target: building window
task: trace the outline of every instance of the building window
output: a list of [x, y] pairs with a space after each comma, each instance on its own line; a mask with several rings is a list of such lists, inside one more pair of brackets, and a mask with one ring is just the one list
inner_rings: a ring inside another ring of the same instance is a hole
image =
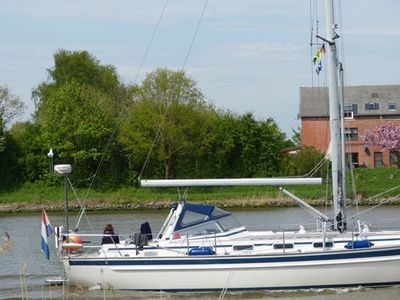
[[373, 102], [369, 102], [365, 104], [365, 109], [368, 110], [378, 110], [379, 108], [379, 103]]
[[344, 119], [354, 119], [354, 116], [353, 111], [344, 111]]
[[371, 98], [379, 98], [379, 93], [371, 93]]
[[391, 111], [396, 111], [397, 110], [396, 103], [389, 103], [388, 106], [388, 110]]
[[353, 106], [351, 104], [347, 104], [345, 105], [344, 106], [344, 118], [347, 119], [353, 119], [354, 116], [353, 111]]
[[347, 119], [353, 119], [355, 114], [357, 114], [357, 104], [345, 104], [343, 108], [344, 114], [344, 118]]
[[358, 128], [345, 128], [344, 133], [346, 141], [347, 140], [358, 140]]
[[359, 167], [359, 157], [358, 152], [354, 152], [356, 153], [346, 153], [346, 164], [348, 168], [355, 168]]
[[390, 154], [390, 165], [395, 166], [399, 165], [398, 164], [398, 152], [391, 151]]
[[374, 165], [376, 168], [384, 166], [383, 165], [383, 156], [382, 152], [374, 152]]

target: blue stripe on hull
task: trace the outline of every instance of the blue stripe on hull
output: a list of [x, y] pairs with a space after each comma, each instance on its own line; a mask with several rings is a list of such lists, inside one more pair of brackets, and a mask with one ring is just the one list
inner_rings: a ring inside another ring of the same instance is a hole
[[400, 255], [400, 248], [394, 248], [381, 250], [377, 249], [371, 249], [358, 251], [356, 250], [350, 250], [342, 252], [328, 252], [316, 254], [292, 254], [261, 256], [238, 256], [230, 257], [208, 256], [200, 256], [195, 258], [185, 257], [176, 258], [176, 257], [165, 258], [149, 257], [151, 258], [134, 257], [129, 259], [125, 258], [106, 258], [102, 259], [94, 258], [70, 258], [68, 263], [72, 266], [99, 266], [104, 265], [113, 266], [130, 265], [128, 266], [136, 265], [140, 266], [147, 265], [164, 265], [215, 265], [244, 264], [271, 263], [284, 262], [327, 261], [331, 260], [348, 259], [375, 257], [384, 257]]
[[[396, 241], [400, 241], [400, 239], [398, 238], [388, 238], [386, 239], [371, 239], [368, 241], [373, 242], [379, 242]], [[181, 250], [181, 249], [185, 250], [189, 247], [185, 246], [166, 246], [165, 249]], [[111, 251], [117, 251], [124, 250], [122, 251], [131, 250], [136, 250], [136, 248], [134, 247], [124, 248], [120, 249], [113, 247], [114, 248], [109, 248], [106, 250]], [[226, 244], [222, 245], [217, 245], [213, 247], [220, 248], [230, 248], [234, 246], [234, 244]], [[254, 243], [253, 245], [257, 247], [260, 246], [271, 246], [274, 244], [272, 243]], [[292, 244], [297, 245], [311, 245], [314, 243], [310, 241], [311, 242], [295, 242]], [[352, 241], [350, 238], [349, 240], [335, 241], [334, 240], [334, 244], [345, 244]], [[146, 250], [150, 250], [159, 249], [158, 247], [154, 246], [145, 246], [144, 249]], [[190, 247], [190, 248], [194, 248], [198, 246], [192, 246], [194, 247]], [[252, 242], [248, 242], [249, 246]]]
[[[386, 287], [400, 285], [400, 281], [396, 281], [394, 282], [387, 282], [383, 283], [379, 282], [371, 283], [356, 283], [352, 284], [330, 285], [321, 285], [299, 286], [273, 287], [267, 287], [269, 286], [257, 288], [228, 288], [227, 291], [276, 291], [299, 290], [322, 289], [349, 288], [356, 288], [361, 286], [364, 287]], [[161, 291], [170, 292], [220, 292], [222, 289], [160, 289], [133, 289], [136, 291], [146, 291], [151, 292], [157, 291], [157, 292]]]

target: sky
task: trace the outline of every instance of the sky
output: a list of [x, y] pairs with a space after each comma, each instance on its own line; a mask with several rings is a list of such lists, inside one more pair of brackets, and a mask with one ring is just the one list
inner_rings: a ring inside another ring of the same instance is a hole
[[[58, 50], [87, 51], [99, 60], [101, 64], [114, 65], [123, 83], [140, 83], [148, 73], [160, 68], [176, 70], [184, 69], [187, 75], [194, 79], [207, 100], [219, 108], [242, 114], [251, 111], [257, 119], [273, 118], [289, 138], [301, 123], [298, 119], [299, 105], [299, 86], [325, 86], [327, 76], [323, 58], [323, 71], [317, 76], [311, 61], [316, 47], [310, 48], [311, 27], [313, 23], [313, 34], [325, 35], [323, 0], [142, 0], [67, 0], [0, 0], [0, 85], [5, 85], [26, 104], [25, 114], [18, 120], [29, 120], [34, 110], [31, 92], [42, 82], [48, 79], [47, 70], [54, 66], [53, 55]], [[400, 0], [343, 0], [337, 1], [336, 19], [340, 36], [338, 48], [340, 59], [345, 65], [345, 85], [369, 85], [400, 84]], [[192, 47], [189, 51], [204, 6], [205, 12]], [[167, 6], [150, 45], [151, 37], [165, 5]]]

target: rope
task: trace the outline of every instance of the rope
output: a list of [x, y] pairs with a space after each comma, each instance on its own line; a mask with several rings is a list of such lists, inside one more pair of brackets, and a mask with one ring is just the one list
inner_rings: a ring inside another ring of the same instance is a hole
[[85, 212], [85, 207], [81, 202], [70, 180], [68, 176], [67, 179], [67, 180], [70, 186], [73, 193], [74, 193], [75, 197], [78, 202], [79, 205], [81, 209], [81, 213], [79, 215], [77, 219], [77, 223], [75, 227], [75, 230], [77, 230], [79, 226], [78, 226], [83, 215], [85, 215], [85, 216], [87, 220], [91, 230], [93, 231], [94, 230], [92, 225], [89, 220], [87, 215]]
[[142, 178], [143, 173], [148, 162], [153, 149], [156, 142], [163, 126], [166, 120], [166, 116], [170, 103], [167, 103], [167, 105], [165, 113], [161, 121], [156, 133], [155, 138], [154, 138], [148, 153], [139, 175], [138, 177], [139, 179]]
[[[358, 214], [360, 215], [365, 214], [365, 213], [383, 205], [392, 200], [400, 196], [400, 194], [398, 194], [394, 196], [389, 198], [374, 206], [367, 209], [360, 213]], [[366, 199], [365, 201], [368, 201], [383, 195], [389, 192], [400, 188], [400, 185], [397, 186], [392, 188], [376, 195]], [[355, 214], [354, 216], [351, 217], [355, 217]], [[348, 220], [350, 218], [349, 216]]]
[[[104, 162], [106, 154], [108, 151], [111, 143], [122, 120], [122, 110], [118, 116], [116, 125], [115, 125], [110, 137], [108, 140], [103, 152], [101, 159], [93, 176], [92, 177], [89, 187], [85, 195], [84, 199], [87, 199], [90, 192], [93, 186], [94, 182], [98, 175]], [[137, 71], [134, 82], [135, 84], [141, 70], [144, 62], [148, 54], [153, 41], [160, 24], [161, 20], [164, 15], [169, 0], [166, 0], [160, 15], [152, 33], [151, 37], [139, 66], [138, 73]], [[81, 208], [76, 227], [77, 228], [79, 227], [79, 223], [84, 213], [87, 219], [84, 206], [78, 201]], [[71, 186], [72, 188], [72, 184], [70, 182]]]
[[[314, 64], [312, 61], [317, 49], [324, 44], [318, 41], [318, 39], [314, 40], [314, 31], [317, 36], [319, 33], [319, 26], [320, 24], [318, 14], [318, 0], [310, 0], [309, 4], [310, 22], [310, 65], [311, 87], [311, 97], [317, 99], [322, 100], [321, 87], [322, 86], [326, 85], [327, 72], [326, 63], [326, 59], [324, 55], [320, 59], [324, 61], [324, 66], [322, 72], [318, 75], [316, 75], [316, 70], [317, 64]], [[315, 111], [317, 107], [313, 107], [313, 114], [315, 119], [320, 120], [325, 118], [319, 114], [316, 117]], [[313, 126], [312, 130], [315, 137], [317, 128]], [[329, 130], [327, 126], [325, 134], [327, 137]], [[316, 80], [315, 80], [314, 76], [317, 76]], [[328, 149], [329, 144], [326, 148]]]
[[[142, 178], [142, 176], [149, 160], [155, 144], [157, 140], [163, 126], [167, 118], [167, 113], [171, 104], [173, 101], [169, 102], [167, 102], [167, 106], [166, 107], [165, 112], [158, 128], [157, 131], [143, 165], [139, 175], [138, 178]], [[202, 21], [205, 13], [206, 8], [208, 4], [208, 0], [206, 0], [201, 14], [200, 16], [194, 33], [190, 44], [187, 52], [182, 66], [181, 70], [183, 73], [185, 69], [195, 41]], [[180, 84], [175, 88], [177, 88], [177, 92], [176, 97], [173, 97], [176, 101], [179, 100], [181, 91], [180, 88], [181, 88], [181, 84]], [[176, 89], [171, 89], [174, 90]]]
[[345, 47], [343, 29], [343, 23], [342, 8], [342, 4], [341, 0], [338, 0], [338, 6], [337, 4], [338, 11], [338, 15], [339, 21], [341, 25], [339, 28], [341, 40], [340, 46], [341, 44], [341, 57], [342, 65], [345, 66]]
[[[329, 197], [330, 193], [330, 187], [327, 183], [325, 190], [325, 210], [327, 211], [330, 201]], [[327, 164], [326, 167], [326, 175], [327, 181], [329, 180], [330, 172], [329, 168], [329, 164]]]
[[155, 36], [165, 12], [166, 8], [168, 4], [169, 0], [166, 0], [165, 4], [159, 17], [155, 27], [154, 28], [151, 37], [147, 46], [144, 54], [139, 66], [138, 70], [134, 79], [134, 83], [136, 83], [139, 75], [140, 73], [145, 60], [149, 52], [151, 46], [153, 42]]
[[198, 32], [199, 29], [204, 16], [205, 11], [208, 4], [208, 0], [206, 0], [200, 17], [197, 24], [194, 35], [193, 34], [192, 40], [191, 42], [188, 50], [182, 67], [182, 71], [184, 70], [190, 54], [197, 36]]
[[323, 158], [316, 164], [318, 165], [315, 165], [313, 169], [306, 174], [305, 173], [305, 177], [312, 177], [321, 167], [322, 169], [323, 164], [327, 161], [325, 160], [327, 159]]

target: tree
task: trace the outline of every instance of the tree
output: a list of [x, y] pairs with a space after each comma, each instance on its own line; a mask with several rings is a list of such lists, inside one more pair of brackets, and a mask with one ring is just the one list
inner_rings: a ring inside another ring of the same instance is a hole
[[249, 177], [270, 176], [277, 175], [282, 157], [282, 150], [284, 146], [285, 135], [279, 129], [274, 121], [270, 118], [266, 120], [256, 120], [252, 114], [248, 113], [240, 116], [229, 112], [221, 112], [218, 116], [215, 142], [210, 159], [212, 165], [211, 168], [213, 171], [212, 176], [225, 177]]
[[17, 164], [21, 170], [20, 175], [23, 181], [28, 181], [33, 182], [40, 179], [40, 178], [44, 173], [42, 168], [44, 163], [46, 162], [46, 149], [42, 149], [43, 145], [38, 126], [28, 121], [24, 122], [18, 122], [13, 125], [9, 132], [12, 138], [18, 146], [15, 150], [18, 158]]
[[94, 86], [107, 93], [114, 90], [119, 84], [118, 76], [115, 67], [108, 65], [103, 65], [93, 56], [86, 51], [69, 51], [61, 49], [54, 54], [54, 67], [48, 70], [49, 75], [55, 85], [64, 85], [70, 83], [71, 81], [75, 81], [92, 86]]
[[294, 144], [294, 146], [301, 146], [301, 130], [299, 126], [298, 125], [297, 129], [293, 129], [292, 127], [291, 131], [292, 129], [292, 135], [291, 140]]
[[391, 123], [387, 123], [374, 127], [376, 128], [364, 130], [364, 144], [368, 147], [369, 145], [376, 146], [380, 147], [382, 150], [387, 149], [395, 155], [397, 155], [397, 165], [400, 166], [399, 154], [400, 146], [400, 126], [397, 126]]
[[[155, 176], [163, 174], [164, 178], [175, 178], [179, 173], [184, 174], [183, 168], [179, 170], [181, 159], [190, 157], [192, 162], [201, 156], [208, 144], [211, 133], [209, 129], [209, 123], [205, 122], [205, 117], [213, 114], [213, 109], [205, 103], [203, 94], [196, 86], [196, 82], [190, 78], [182, 71], [173, 71], [166, 69], [159, 69], [153, 72], [149, 73], [138, 90], [129, 110], [129, 116], [123, 122], [119, 139], [129, 156], [132, 168], [139, 174], [148, 154], [151, 153], [151, 163], [145, 167]], [[163, 169], [158, 168], [161, 164]]]
[[256, 120], [250, 112], [240, 117], [238, 127], [239, 140], [241, 149], [240, 160], [240, 165], [242, 169], [240, 176], [244, 177], [265, 176], [272, 176], [277, 175], [282, 157], [282, 151], [285, 145], [285, 134], [281, 132], [277, 125], [271, 117], [266, 120]]
[[59, 50], [54, 55], [54, 68], [48, 69], [49, 77], [49, 81], [41, 83], [38, 88], [34, 90], [33, 95], [37, 102], [39, 111], [43, 100], [57, 88], [72, 83], [77, 83], [83, 86], [90, 86], [103, 93], [110, 96], [112, 103], [102, 103], [107, 105], [107, 109], [114, 113], [115, 116], [119, 116], [126, 108], [127, 90], [125, 86], [120, 82], [115, 67], [108, 65], [103, 65], [92, 55], [85, 51], [75, 51]]
[[381, 147], [383, 149], [388, 149], [386, 150], [397, 152], [400, 148], [400, 126], [397, 126], [391, 123], [388, 123], [377, 126], [371, 130], [364, 130], [364, 143], [367, 145], [372, 145]]
[[0, 117], [0, 153], [4, 151], [5, 149], [6, 140], [5, 135], [5, 128], [3, 120]]
[[22, 113], [25, 107], [23, 102], [16, 96], [12, 94], [7, 86], [0, 86], [0, 152], [3, 152], [6, 146], [5, 127], [10, 121]]
[[[282, 173], [287, 176], [299, 176], [299, 175], [303, 176], [307, 174], [315, 168], [321, 161], [324, 157], [323, 153], [317, 149], [313, 147], [303, 147], [298, 153], [292, 156], [286, 156], [283, 161], [282, 168]], [[324, 176], [324, 172], [327, 171], [320, 168], [316, 173], [317, 176]]]
[[119, 167], [122, 163], [118, 152], [118, 146], [112, 138], [118, 128], [118, 119], [126, 108], [127, 94], [126, 88], [119, 81], [115, 69], [110, 66], [102, 66], [97, 59], [85, 52], [72, 52], [61, 50], [54, 55], [55, 67], [49, 70], [49, 81], [41, 83], [35, 91], [35, 95], [38, 102], [38, 108], [35, 114], [35, 120], [40, 129], [46, 151], [51, 148], [55, 151], [56, 157], [60, 162], [73, 164], [74, 171], [72, 176], [77, 179], [90, 179], [96, 171], [100, 162], [104, 162], [103, 157], [108, 164], [107, 174], [103, 173], [102, 184], [110, 183], [114, 185], [118, 179]]

